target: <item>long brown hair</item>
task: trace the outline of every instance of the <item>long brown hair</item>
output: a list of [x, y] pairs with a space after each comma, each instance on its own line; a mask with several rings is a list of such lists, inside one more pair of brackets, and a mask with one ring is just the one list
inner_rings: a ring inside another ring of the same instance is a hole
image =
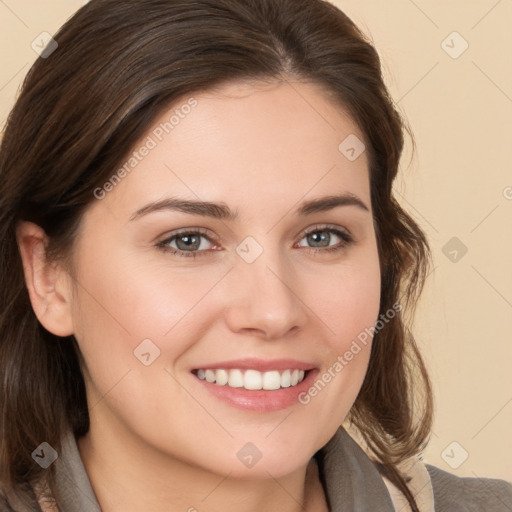
[[[392, 185], [397, 173], [407, 127], [384, 85], [379, 57], [371, 43], [344, 13], [324, 0], [92, 0], [77, 12], [54, 37], [59, 46], [51, 55], [38, 59], [29, 72], [6, 126], [0, 150], [0, 381], [0, 487], [27, 496], [27, 485], [43, 481], [59, 502], [53, 466], [44, 471], [33, 460], [30, 453], [44, 440], [58, 450], [63, 432], [70, 427], [78, 438], [88, 432], [89, 420], [79, 351], [74, 337], [60, 338], [43, 329], [31, 308], [15, 234], [16, 223], [25, 219], [40, 225], [47, 233], [49, 259], [69, 256], [83, 212], [95, 198], [93, 190], [105, 183], [161, 112], [182, 96], [205, 91], [232, 80], [285, 79], [290, 77], [316, 82], [346, 109], [364, 134], [369, 160], [371, 194], [382, 274], [380, 313], [385, 313], [399, 301], [407, 312], [413, 312], [431, 259], [424, 233], [393, 197]], [[391, 479], [414, 505], [414, 500], [395, 464], [421, 451], [428, 440], [432, 419], [431, 389], [425, 366], [403, 315], [396, 315], [375, 336], [366, 378], [349, 416]]]

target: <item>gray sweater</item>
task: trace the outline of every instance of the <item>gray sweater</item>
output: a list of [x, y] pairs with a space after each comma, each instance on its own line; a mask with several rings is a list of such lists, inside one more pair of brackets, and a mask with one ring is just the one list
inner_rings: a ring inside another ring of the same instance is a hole
[[[331, 512], [395, 512], [399, 510], [394, 504], [388, 489], [375, 465], [361, 448], [341, 426], [333, 438], [315, 455], [329, 506]], [[432, 466], [426, 465], [433, 493], [435, 512], [512, 512], [512, 485], [502, 480], [478, 478], [460, 478]], [[101, 512], [80, 456], [74, 436], [69, 432], [64, 440], [61, 452], [56, 462], [57, 483], [64, 502], [59, 512]], [[12, 511], [21, 512], [37, 512], [41, 510], [35, 502], [29, 507], [18, 506], [13, 509], [0, 502], [0, 512]]]

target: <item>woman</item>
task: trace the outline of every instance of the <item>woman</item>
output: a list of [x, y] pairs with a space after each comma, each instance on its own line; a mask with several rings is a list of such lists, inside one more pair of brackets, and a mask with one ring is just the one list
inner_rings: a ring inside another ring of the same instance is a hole
[[0, 355], [2, 372], [1, 454], [3, 510], [113, 510], [372, 511], [411, 510], [501, 510], [512, 507], [512, 488], [502, 480], [460, 479], [421, 463], [417, 457], [428, 440], [432, 415], [431, 390], [424, 364], [407, 327], [404, 312], [412, 312], [428, 267], [429, 247], [422, 232], [391, 194], [403, 145], [404, 125], [384, 87], [377, 53], [343, 12], [321, 0], [200, 0], [91, 0], [59, 31], [54, 44], [32, 68], [7, 125], [0, 152], [2, 255]]

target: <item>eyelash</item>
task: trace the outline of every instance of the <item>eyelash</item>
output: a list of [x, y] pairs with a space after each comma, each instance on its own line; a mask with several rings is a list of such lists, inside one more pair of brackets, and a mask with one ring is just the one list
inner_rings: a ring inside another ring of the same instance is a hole
[[[173, 254], [182, 257], [190, 257], [195, 258], [199, 256], [205, 256], [208, 250], [196, 251], [184, 251], [172, 248], [167, 245], [182, 235], [200, 235], [205, 238], [211, 243], [215, 243], [208, 235], [206, 231], [200, 228], [194, 228], [181, 231], [157, 243], [156, 246], [164, 252]], [[317, 253], [333, 253], [345, 249], [354, 242], [353, 237], [347, 232], [327, 226], [315, 226], [315, 227], [303, 233], [299, 241], [311, 234], [326, 231], [338, 237], [343, 241], [334, 246], [324, 248], [306, 247], [310, 252]]]

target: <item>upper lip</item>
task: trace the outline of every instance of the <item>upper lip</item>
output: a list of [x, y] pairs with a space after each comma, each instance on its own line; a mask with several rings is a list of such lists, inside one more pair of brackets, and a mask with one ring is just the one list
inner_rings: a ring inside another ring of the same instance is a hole
[[200, 365], [194, 368], [195, 370], [202, 369], [240, 369], [244, 370], [253, 369], [261, 372], [268, 371], [277, 370], [281, 371], [289, 369], [310, 370], [316, 368], [311, 363], [303, 362], [293, 359], [282, 359], [266, 360], [254, 358], [245, 358], [236, 360], [223, 361], [212, 363], [208, 363], [204, 365]]

